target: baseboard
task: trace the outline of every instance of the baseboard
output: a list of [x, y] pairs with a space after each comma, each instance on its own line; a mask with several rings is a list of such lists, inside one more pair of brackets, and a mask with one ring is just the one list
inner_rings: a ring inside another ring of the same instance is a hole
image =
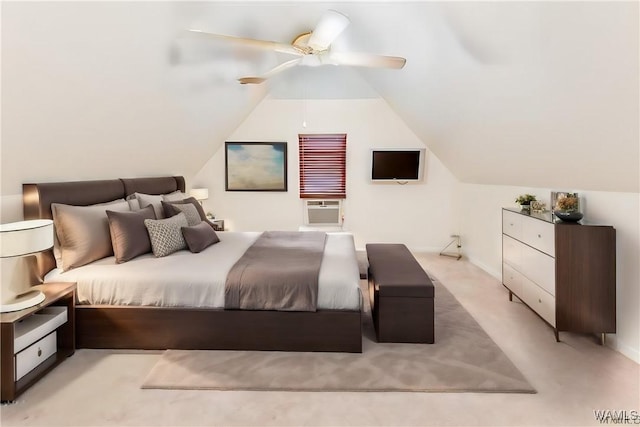
[[[410, 251], [414, 253], [438, 253], [442, 250], [441, 249], [440, 247], [421, 247], [407, 246]], [[365, 247], [356, 247], [356, 251], [358, 252], [362, 252], [366, 251]]]
[[502, 281], [502, 273], [500, 270], [496, 270], [488, 266], [487, 264], [483, 263], [472, 257], [466, 257], [469, 262], [480, 268], [493, 277], [500, 281]]
[[640, 364], [640, 352], [636, 349], [623, 343], [614, 335], [610, 336], [607, 336], [607, 340], [606, 345], [616, 351], [622, 354], [636, 363]]
[[438, 253], [440, 252], [442, 248], [438, 247], [418, 247], [408, 246], [408, 248], [411, 252], [420, 253]]

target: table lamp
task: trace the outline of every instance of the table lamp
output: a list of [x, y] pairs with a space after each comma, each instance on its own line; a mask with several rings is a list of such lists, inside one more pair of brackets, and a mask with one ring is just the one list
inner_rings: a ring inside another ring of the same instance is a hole
[[[0, 258], [8, 258], [23, 257], [36, 254], [53, 247], [53, 221], [46, 219], [22, 221], [12, 223], [0, 224]], [[46, 298], [41, 291], [33, 290], [18, 294], [10, 289], [13, 280], [3, 278], [0, 288], [2, 292], [1, 299], [0, 312], [9, 312], [21, 310], [39, 304]]]
[[206, 188], [194, 188], [190, 190], [190, 195], [200, 202], [201, 206], [203, 200], [207, 200], [208, 198], [208, 189]]

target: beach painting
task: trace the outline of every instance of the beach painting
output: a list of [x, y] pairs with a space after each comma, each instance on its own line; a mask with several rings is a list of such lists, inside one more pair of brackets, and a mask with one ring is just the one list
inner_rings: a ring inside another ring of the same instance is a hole
[[287, 191], [287, 142], [225, 142], [225, 153], [226, 191]]

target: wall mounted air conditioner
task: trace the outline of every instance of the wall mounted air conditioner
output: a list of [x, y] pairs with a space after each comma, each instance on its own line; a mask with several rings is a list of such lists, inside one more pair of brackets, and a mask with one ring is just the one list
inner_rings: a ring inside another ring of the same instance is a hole
[[341, 200], [305, 200], [304, 208], [305, 220], [305, 225], [330, 226], [338, 226], [342, 225], [341, 204]]

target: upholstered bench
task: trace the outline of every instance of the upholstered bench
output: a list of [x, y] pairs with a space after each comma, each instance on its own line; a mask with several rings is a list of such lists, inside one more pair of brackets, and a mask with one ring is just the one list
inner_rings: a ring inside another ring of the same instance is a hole
[[404, 244], [367, 244], [366, 249], [369, 266], [369, 293], [375, 330], [379, 342], [434, 343], [434, 286], [431, 280]]

